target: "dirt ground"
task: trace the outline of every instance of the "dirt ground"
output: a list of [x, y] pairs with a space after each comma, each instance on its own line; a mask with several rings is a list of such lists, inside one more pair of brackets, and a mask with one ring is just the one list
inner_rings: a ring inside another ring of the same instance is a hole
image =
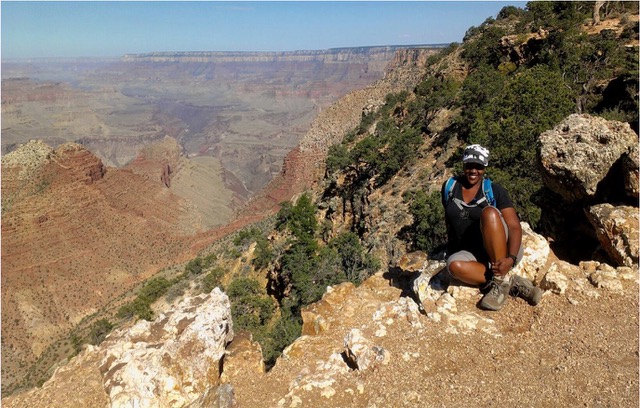
[[[639, 403], [638, 362], [638, 281], [623, 281], [624, 291], [619, 293], [595, 288], [596, 296], [570, 290], [561, 295], [546, 292], [541, 303], [534, 308], [522, 300], [511, 298], [501, 312], [482, 311], [475, 307], [479, 297], [457, 301], [458, 314], [471, 313], [493, 320], [497, 333], [493, 334], [477, 329], [467, 334], [451, 333], [446, 322], [435, 322], [423, 313], [413, 318], [384, 318], [386, 333], [379, 334], [380, 324], [374, 324], [375, 312], [401, 300], [403, 290], [383, 284], [365, 294], [361, 288], [343, 304], [333, 309], [330, 329], [319, 335], [305, 338], [300, 351], [281, 361], [265, 376], [247, 375], [232, 382], [239, 407], [458, 407], [478, 406], [549, 407], [637, 407]], [[344, 336], [353, 328], [359, 328], [364, 336], [386, 350], [390, 357], [388, 364], [378, 363], [365, 370], [350, 369], [328, 370], [332, 354], [344, 351]]]

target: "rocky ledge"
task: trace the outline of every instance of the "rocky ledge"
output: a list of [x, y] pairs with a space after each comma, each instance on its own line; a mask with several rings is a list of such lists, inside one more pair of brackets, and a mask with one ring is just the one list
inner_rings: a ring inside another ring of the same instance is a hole
[[[260, 346], [246, 333], [234, 334], [228, 297], [217, 289], [206, 295], [186, 298], [152, 322], [143, 321], [111, 333], [100, 346], [88, 346], [40, 388], [2, 400], [5, 407], [217, 407], [266, 406], [270, 407], [409, 406], [446, 401], [455, 406], [473, 393], [475, 400], [489, 403], [486, 393], [479, 392], [483, 381], [511, 382], [511, 388], [527, 388], [526, 394], [506, 392], [501, 396], [511, 403], [576, 403], [597, 398], [606, 406], [631, 405], [634, 393], [623, 393], [625, 387], [637, 388], [637, 359], [637, 317], [632, 312], [637, 306], [637, 269], [626, 267], [614, 267], [594, 261], [574, 265], [555, 259], [547, 241], [523, 224], [527, 253], [513, 273], [531, 278], [545, 290], [541, 304], [534, 308], [514, 297], [499, 314], [477, 310], [478, 290], [448, 280], [441, 263], [418, 252], [405, 255], [395, 267], [371, 277], [358, 288], [348, 282], [329, 288], [321, 300], [303, 310], [303, 334], [283, 352], [272, 371], [265, 373]], [[546, 384], [550, 377], [558, 387], [568, 387], [584, 369], [605, 364], [614, 348], [617, 360], [636, 359], [636, 364], [620, 364], [614, 377], [605, 373], [592, 379], [593, 386], [576, 394], [555, 395]], [[507, 380], [503, 374], [517, 372], [519, 368], [532, 371], [534, 377], [518, 376]], [[494, 370], [509, 361], [516, 365], [503, 372]], [[612, 393], [602, 396], [598, 388], [606, 383]], [[622, 337], [636, 331], [636, 342]], [[611, 313], [620, 321], [602, 320]], [[459, 370], [468, 370], [470, 376], [458, 375]], [[635, 347], [621, 347], [627, 341]], [[394, 406], [400, 397], [404, 403]]]

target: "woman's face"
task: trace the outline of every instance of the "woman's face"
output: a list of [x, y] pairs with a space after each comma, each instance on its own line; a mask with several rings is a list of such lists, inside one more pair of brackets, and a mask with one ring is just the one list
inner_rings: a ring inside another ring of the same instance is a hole
[[467, 180], [470, 185], [474, 185], [480, 181], [481, 181], [483, 177], [485, 172], [485, 168], [483, 165], [476, 163], [465, 163], [463, 168], [464, 174]]

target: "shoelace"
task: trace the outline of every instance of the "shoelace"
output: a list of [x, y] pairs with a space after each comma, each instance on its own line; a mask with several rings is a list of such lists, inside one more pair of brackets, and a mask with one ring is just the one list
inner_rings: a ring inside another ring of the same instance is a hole
[[521, 295], [525, 297], [529, 296], [531, 293], [531, 288], [527, 285], [517, 283], [513, 285], [512, 290], [514, 296]]
[[500, 293], [500, 286], [497, 282], [493, 281], [490, 282], [491, 286], [490, 293], [497, 295], [501, 294]]

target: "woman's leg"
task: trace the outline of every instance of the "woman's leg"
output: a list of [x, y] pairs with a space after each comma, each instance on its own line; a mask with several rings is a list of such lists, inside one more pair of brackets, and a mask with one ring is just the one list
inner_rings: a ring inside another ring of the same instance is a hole
[[481, 216], [480, 223], [485, 249], [491, 262], [507, 257], [507, 231], [504, 222], [498, 209], [494, 207], [485, 207], [482, 212]]
[[465, 251], [460, 251], [451, 255], [447, 260], [447, 268], [451, 275], [456, 279], [467, 284], [477, 286], [485, 284], [488, 279], [488, 269], [486, 265], [477, 261], [476, 257], [471, 252]]

